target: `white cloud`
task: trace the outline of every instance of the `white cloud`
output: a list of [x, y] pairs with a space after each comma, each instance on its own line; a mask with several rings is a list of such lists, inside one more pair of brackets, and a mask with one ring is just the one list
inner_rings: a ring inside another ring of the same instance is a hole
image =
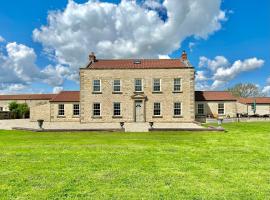
[[159, 59], [169, 59], [171, 58], [167, 55], [158, 55]]
[[[160, 55], [167, 55], [180, 47], [182, 41], [188, 37], [193, 36], [197, 38], [206, 38], [211, 34], [221, 28], [221, 21], [226, 20], [225, 12], [220, 9], [221, 4], [221, 0], [195, 0], [191, 1], [183, 0], [165, 0], [162, 4], [161, 1], [147, 0], [141, 5], [136, 3], [136, 1], [129, 1], [123, 0], [119, 4], [115, 4], [95, 1], [89, 1], [81, 5], [70, 0], [67, 6], [63, 11], [54, 11], [49, 13], [48, 18], [48, 24], [34, 30], [33, 35], [34, 40], [42, 43], [44, 49], [55, 59], [58, 64], [70, 66], [70, 73], [76, 76], [78, 69], [86, 64], [88, 55], [90, 51], [96, 52], [98, 58], [106, 58], [157, 57]], [[161, 7], [168, 17], [165, 21], [160, 18], [159, 13]]]
[[194, 47], [195, 47], [196, 44], [193, 42], [189, 42], [189, 46], [190, 52], [192, 52]]
[[[199, 83], [197, 84], [201, 89], [203, 85], [204, 86], [208, 89], [213, 89], [211, 90], [220, 89], [225, 86], [228, 82], [232, 80], [241, 73], [244, 72], [254, 70], [259, 68], [264, 65], [264, 60], [256, 58], [256, 57], [243, 60], [245, 61], [238, 60], [231, 64], [229, 62], [224, 56], [217, 56], [212, 60], [205, 57], [200, 57], [199, 66], [201, 69], [205, 69], [205, 71], [198, 71], [196, 75], [196, 81]], [[211, 85], [203, 83], [203, 84], [199, 82], [206, 81], [207, 80], [211, 80]], [[206, 79], [205, 73], [206, 73], [210, 74], [208, 79], [207, 77]]]
[[0, 43], [5, 41], [5, 40], [0, 34]]
[[53, 93], [56, 94], [57, 94], [62, 91], [63, 91], [63, 87], [54, 87], [53, 89]]

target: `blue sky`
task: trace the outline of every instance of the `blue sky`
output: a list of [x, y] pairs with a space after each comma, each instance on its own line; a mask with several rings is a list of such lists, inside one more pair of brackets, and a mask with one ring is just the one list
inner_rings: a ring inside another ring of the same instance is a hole
[[[89, 35], [84, 32], [77, 36], [89, 40], [95, 38], [92, 42], [86, 41], [89, 47], [83, 45], [84, 51], [78, 49], [80, 40], [74, 42], [70, 39], [70, 49], [66, 50], [67, 44], [63, 42], [55, 41], [53, 37], [63, 36], [67, 30], [67, 23], [62, 30], [63, 22], [58, 22], [57, 26], [49, 25], [47, 18], [50, 12], [59, 10], [60, 20], [64, 10], [68, 13], [83, 8], [87, 1], [79, 0], [74, 1], [75, 6], [66, 11], [68, 0], [49, 0], [43, 1], [27, 0], [2, 1], [0, 8], [0, 35], [2, 39], [0, 43], [0, 69], [6, 69], [6, 75], [0, 75], [0, 93], [44, 92], [48, 93], [61, 90], [79, 90], [76, 65], [76, 61], [79, 67], [88, 60], [86, 55], [85, 61], [80, 57], [94, 49], [98, 56], [106, 58], [133, 57], [155, 57], [160, 54], [168, 55], [173, 58], [178, 58], [183, 50], [187, 51], [190, 61], [200, 73], [197, 77], [197, 89], [206, 89], [221, 90], [240, 82], [251, 82], [259, 85], [262, 90], [269, 94], [270, 90], [270, 71], [269, 67], [270, 59], [270, 30], [269, 26], [270, 14], [270, 1], [266, 0], [257, 1], [247, 0], [225, 0], [221, 2], [217, 0], [208, 0], [208, 6], [201, 9], [207, 13], [213, 13], [206, 16], [202, 15], [187, 25], [179, 26], [180, 30], [187, 26], [188, 33], [177, 29], [176, 25], [171, 27], [173, 34], [177, 36], [171, 44], [159, 42], [154, 41], [146, 46], [158, 49], [150, 52], [139, 47], [133, 51], [127, 52], [106, 51], [108, 43], [102, 43], [102, 50], [96, 52], [100, 47], [96, 43], [108, 40], [106, 35], [99, 37], [90, 31]], [[73, 14], [68, 19], [72, 21], [70, 30], [74, 30], [74, 24], [82, 20], [76, 28], [83, 29], [89, 26], [95, 26], [95, 21], [99, 20], [96, 15], [92, 15], [90, 10], [84, 17]], [[141, 1], [136, 4], [146, 11], [151, 10], [159, 14], [162, 19], [161, 9], [170, 11], [162, 1], [150, 1], [146, 2]], [[220, 17], [213, 28], [203, 23], [201, 19], [209, 20], [213, 19], [222, 11], [225, 15]], [[122, 37], [130, 41], [135, 38], [127, 33], [122, 33], [112, 38], [113, 42]], [[185, 1], [177, 1], [180, 10], [185, 6]], [[156, 25], [171, 20], [169, 19], [156, 20]], [[132, 23], [127, 20], [119, 17], [120, 23]], [[145, 27], [130, 27], [131, 34], [139, 28]], [[20, 67], [25, 64], [32, 67], [25, 66], [24, 72], [20, 73]], [[101, 1], [119, 5], [120, 1]], [[49, 27], [50, 31], [41, 31], [42, 26]], [[149, 19], [149, 26], [155, 27], [155, 23]], [[14, 55], [21, 55], [21, 60], [17, 61]], [[131, 42], [128, 48], [133, 48], [135, 44]], [[92, 3], [90, 7], [102, 5]], [[161, 38], [166, 42], [172, 38]], [[34, 72], [36, 68], [43, 73]], [[13, 74], [11, 78], [7, 78], [8, 74]], [[178, 48], [173, 44], [178, 42]], [[37, 34], [32, 33], [36, 28]], [[197, 26], [199, 30], [192, 30]], [[46, 38], [50, 34], [53, 38]], [[238, 59], [242, 63], [235, 63]], [[106, 25], [109, 30], [112, 26]], [[186, 22], [180, 20], [179, 24]], [[113, 13], [115, 9], [110, 7]], [[77, 51], [82, 52], [79, 56]], [[187, 24], [190, 19], [186, 19]], [[16, 67], [16, 72], [12, 71]], [[51, 78], [52, 74], [56, 77]], [[121, 5], [127, 7], [130, 5]]]

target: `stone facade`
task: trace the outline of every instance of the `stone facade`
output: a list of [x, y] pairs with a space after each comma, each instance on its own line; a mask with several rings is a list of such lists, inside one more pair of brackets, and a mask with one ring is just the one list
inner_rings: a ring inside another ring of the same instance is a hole
[[[81, 123], [96, 122], [134, 122], [136, 117], [135, 110], [135, 102], [142, 101], [143, 121], [150, 122], [190, 122], [195, 120], [195, 116], [194, 107], [195, 103], [194, 94], [194, 68], [190, 68], [170, 69], [105, 69], [95, 70], [86, 68], [80, 70], [80, 89], [81, 117]], [[134, 92], [134, 82], [136, 78], [142, 79], [143, 85], [143, 92]], [[113, 115], [113, 102], [121, 102], [121, 116], [117, 117]], [[93, 103], [99, 102], [101, 106], [101, 117], [93, 117]], [[181, 78], [181, 92], [175, 93], [173, 91], [174, 78]], [[182, 106], [181, 105], [182, 112], [181, 116], [174, 116], [174, 102], [181, 102]], [[113, 80], [117, 79], [121, 81], [121, 92], [117, 93], [113, 93]], [[153, 92], [153, 79], [161, 79], [161, 92]], [[93, 80], [101, 80], [101, 93], [93, 93]], [[154, 102], [159, 102], [161, 107], [161, 116], [153, 116], [153, 110]]]
[[[227, 117], [236, 117], [237, 112], [238, 114], [237, 102], [235, 101], [196, 101], [196, 116], [205, 116], [216, 117], [220, 116]], [[223, 114], [219, 113], [218, 108], [218, 104], [223, 104], [224, 106], [224, 110]], [[204, 110], [203, 114], [201, 113], [199, 113], [199, 109], [198, 105], [203, 103], [204, 107], [203, 111]]]

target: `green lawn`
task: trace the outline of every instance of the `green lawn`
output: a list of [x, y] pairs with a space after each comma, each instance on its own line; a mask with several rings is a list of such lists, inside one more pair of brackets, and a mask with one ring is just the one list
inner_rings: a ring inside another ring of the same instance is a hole
[[37, 133], [18, 131], [0, 131], [0, 199], [144, 199], [270, 199], [270, 123], [234, 123], [224, 125], [228, 132], [214, 133], [176, 132], [132, 133]]

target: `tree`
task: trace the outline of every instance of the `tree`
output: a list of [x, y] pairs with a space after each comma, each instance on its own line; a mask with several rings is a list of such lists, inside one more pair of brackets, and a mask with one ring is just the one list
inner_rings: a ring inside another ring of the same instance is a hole
[[17, 101], [14, 101], [9, 103], [9, 110], [10, 110], [12, 114], [12, 118], [24, 118], [29, 115], [29, 108], [27, 104], [25, 103], [20, 103], [22, 104], [15, 102]]
[[265, 94], [263, 94], [255, 84], [250, 83], [242, 84], [244, 83], [239, 83], [232, 87], [227, 89], [227, 91], [230, 91], [234, 96], [239, 97], [245, 97], [243, 98], [250, 97], [254, 97], [265, 96]]

